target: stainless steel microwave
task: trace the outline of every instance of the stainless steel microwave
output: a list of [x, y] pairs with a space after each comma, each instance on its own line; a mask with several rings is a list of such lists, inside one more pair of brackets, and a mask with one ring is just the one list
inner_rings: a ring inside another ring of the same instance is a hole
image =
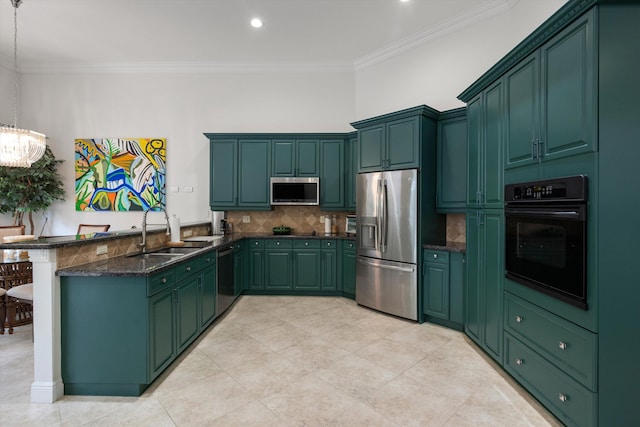
[[319, 177], [271, 177], [270, 182], [270, 189], [271, 205], [319, 205], [320, 181]]

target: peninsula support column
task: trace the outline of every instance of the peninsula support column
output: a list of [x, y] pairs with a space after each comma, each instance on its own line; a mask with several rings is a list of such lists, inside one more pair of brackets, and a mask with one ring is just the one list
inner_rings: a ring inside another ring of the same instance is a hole
[[56, 249], [48, 249], [36, 250], [30, 249], [29, 254], [33, 267], [33, 321], [34, 343], [34, 380], [31, 387], [31, 402], [38, 403], [52, 403], [64, 396], [64, 386], [61, 375], [61, 325], [60, 302], [60, 280], [55, 274], [57, 267]]

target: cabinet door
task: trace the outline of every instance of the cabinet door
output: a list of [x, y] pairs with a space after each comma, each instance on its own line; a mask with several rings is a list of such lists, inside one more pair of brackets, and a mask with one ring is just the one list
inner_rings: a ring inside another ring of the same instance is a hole
[[272, 172], [273, 176], [295, 176], [295, 153], [294, 140], [272, 140]]
[[482, 144], [484, 139], [483, 134], [483, 118], [482, 93], [471, 100], [467, 106], [468, 134], [467, 151], [467, 206], [473, 208], [481, 206], [481, 186], [480, 181]]
[[596, 29], [593, 20], [595, 11], [591, 11], [555, 37], [541, 48], [542, 107], [540, 149], [544, 160], [565, 157], [590, 151], [596, 151], [596, 97], [597, 91], [595, 76]]
[[261, 246], [259, 249], [254, 249], [252, 245], [249, 250], [249, 265], [247, 285], [248, 289], [255, 290], [260, 290], [264, 289], [265, 259], [264, 251]]
[[359, 130], [358, 134], [359, 152], [358, 172], [363, 172], [380, 171], [383, 167], [383, 160], [385, 153], [385, 128], [384, 123]]
[[246, 268], [245, 263], [245, 248], [246, 246], [244, 242], [241, 241], [234, 243], [234, 296], [239, 296], [242, 292], [245, 287], [245, 272]]
[[197, 337], [200, 325], [199, 318], [199, 309], [198, 305], [199, 299], [198, 295], [199, 291], [200, 275], [194, 275], [178, 283], [175, 291], [176, 299], [176, 323], [178, 354], [183, 350]]
[[332, 241], [330, 242], [323, 242], [323, 248], [321, 252], [321, 286], [322, 290], [338, 290], [338, 271], [337, 246], [337, 241]]
[[346, 142], [346, 146], [345, 153], [347, 153], [346, 160], [346, 165], [345, 169], [346, 173], [346, 204], [345, 208], [349, 210], [355, 211], [356, 207], [356, 178], [358, 170], [358, 139], [354, 137], [348, 139]]
[[481, 240], [480, 211], [474, 210], [467, 211], [466, 228], [466, 253], [467, 257], [466, 270], [465, 297], [465, 333], [478, 344], [481, 345], [481, 308], [481, 267], [482, 259]]
[[505, 152], [505, 169], [517, 167], [536, 162], [538, 155], [538, 140], [539, 112], [540, 107], [539, 94], [540, 81], [539, 74], [539, 53], [536, 52], [521, 62], [512, 70], [507, 73], [505, 77], [507, 124], [507, 131]]
[[297, 176], [306, 177], [304, 176], [315, 177], [319, 176], [319, 157], [318, 153], [319, 149], [319, 140], [298, 140], [296, 143], [296, 167], [295, 172]]
[[320, 254], [320, 250], [309, 250], [293, 249], [293, 289], [300, 290], [316, 290], [320, 289], [320, 285], [321, 271], [320, 267], [321, 263]]
[[467, 183], [466, 155], [467, 145], [467, 121], [465, 117], [440, 121], [438, 125], [437, 140], [437, 208], [439, 212], [464, 212], [466, 205]]
[[483, 236], [484, 244], [482, 250], [485, 255], [483, 264], [484, 270], [482, 277], [484, 284], [484, 302], [482, 310], [484, 327], [483, 348], [500, 363], [502, 362], [503, 334], [503, 314], [504, 264], [503, 260], [504, 248], [504, 220], [502, 211], [494, 212], [489, 211], [483, 214]]
[[453, 252], [450, 254], [449, 275], [449, 320], [463, 326], [464, 320], [464, 298], [465, 276], [465, 268], [466, 262], [464, 253]]
[[449, 265], [444, 263], [433, 263], [425, 262], [423, 271], [424, 279], [423, 305], [425, 314], [447, 320], [449, 319]]
[[321, 150], [322, 162], [320, 180], [320, 208], [329, 210], [336, 209], [344, 209], [345, 204], [344, 157], [344, 140], [323, 140]]
[[201, 329], [207, 326], [215, 318], [216, 310], [216, 285], [215, 254], [214, 253], [205, 256], [206, 260], [206, 266], [202, 271], [200, 277], [200, 313], [201, 311], [200, 323]]
[[173, 361], [176, 356], [175, 329], [175, 311], [173, 287], [170, 287], [149, 298], [149, 309], [150, 369], [150, 380], [154, 379], [167, 366]]
[[484, 91], [484, 130], [484, 137], [482, 151], [481, 176], [481, 203], [484, 208], [503, 208], [504, 191], [503, 184], [503, 162], [504, 118], [504, 103], [503, 86], [502, 81], [499, 81]]
[[344, 295], [355, 299], [355, 280], [356, 260], [355, 243], [352, 241], [343, 241], [342, 266], [342, 288]]
[[265, 283], [265, 289], [278, 290], [291, 289], [292, 261], [291, 263], [292, 254], [291, 250], [265, 250], [265, 274], [266, 278]]
[[419, 117], [413, 117], [411, 118], [398, 120], [388, 123], [386, 130], [387, 135], [386, 148], [386, 162], [383, 162], [383, 169], [397, 169], [420, 168], [419, 155], [419, 140], [420, 136], [419, 125]]
[[239, 140], [239, 182], [238, 186], [239, 190], [238, 206], [245, 208], [250, 207], [256, 209], [270, 209], [270, 160], [271, 162], [270, 151], [271, 143], [267, 140]]
[[210, 207], [214, 210], [218, 210], [236, 206], [237, 202], [237, 140], [215, 140], [210, 142]]

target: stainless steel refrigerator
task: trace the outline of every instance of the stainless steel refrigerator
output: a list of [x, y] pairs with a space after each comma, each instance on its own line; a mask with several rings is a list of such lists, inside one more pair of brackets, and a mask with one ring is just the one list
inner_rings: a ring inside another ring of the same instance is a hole
[[417, 243], [418, 229], [418, 174], [416, 169], [366, 173], [357, 175], [356, 194], [357, 200], [356, 217], [357, 237], [356, 300], [359, 304], [384, 312], [417, 321], [418, 251]]

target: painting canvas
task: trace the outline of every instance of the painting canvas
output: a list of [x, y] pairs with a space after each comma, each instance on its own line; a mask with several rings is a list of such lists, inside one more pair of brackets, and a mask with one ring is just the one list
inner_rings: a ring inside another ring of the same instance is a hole
[[165, 208], [166, 198], [166, 138], [130, 138], [128, 139], [75, 139], [75, 190], [77, 211], [133, 211], [158, 210]]

